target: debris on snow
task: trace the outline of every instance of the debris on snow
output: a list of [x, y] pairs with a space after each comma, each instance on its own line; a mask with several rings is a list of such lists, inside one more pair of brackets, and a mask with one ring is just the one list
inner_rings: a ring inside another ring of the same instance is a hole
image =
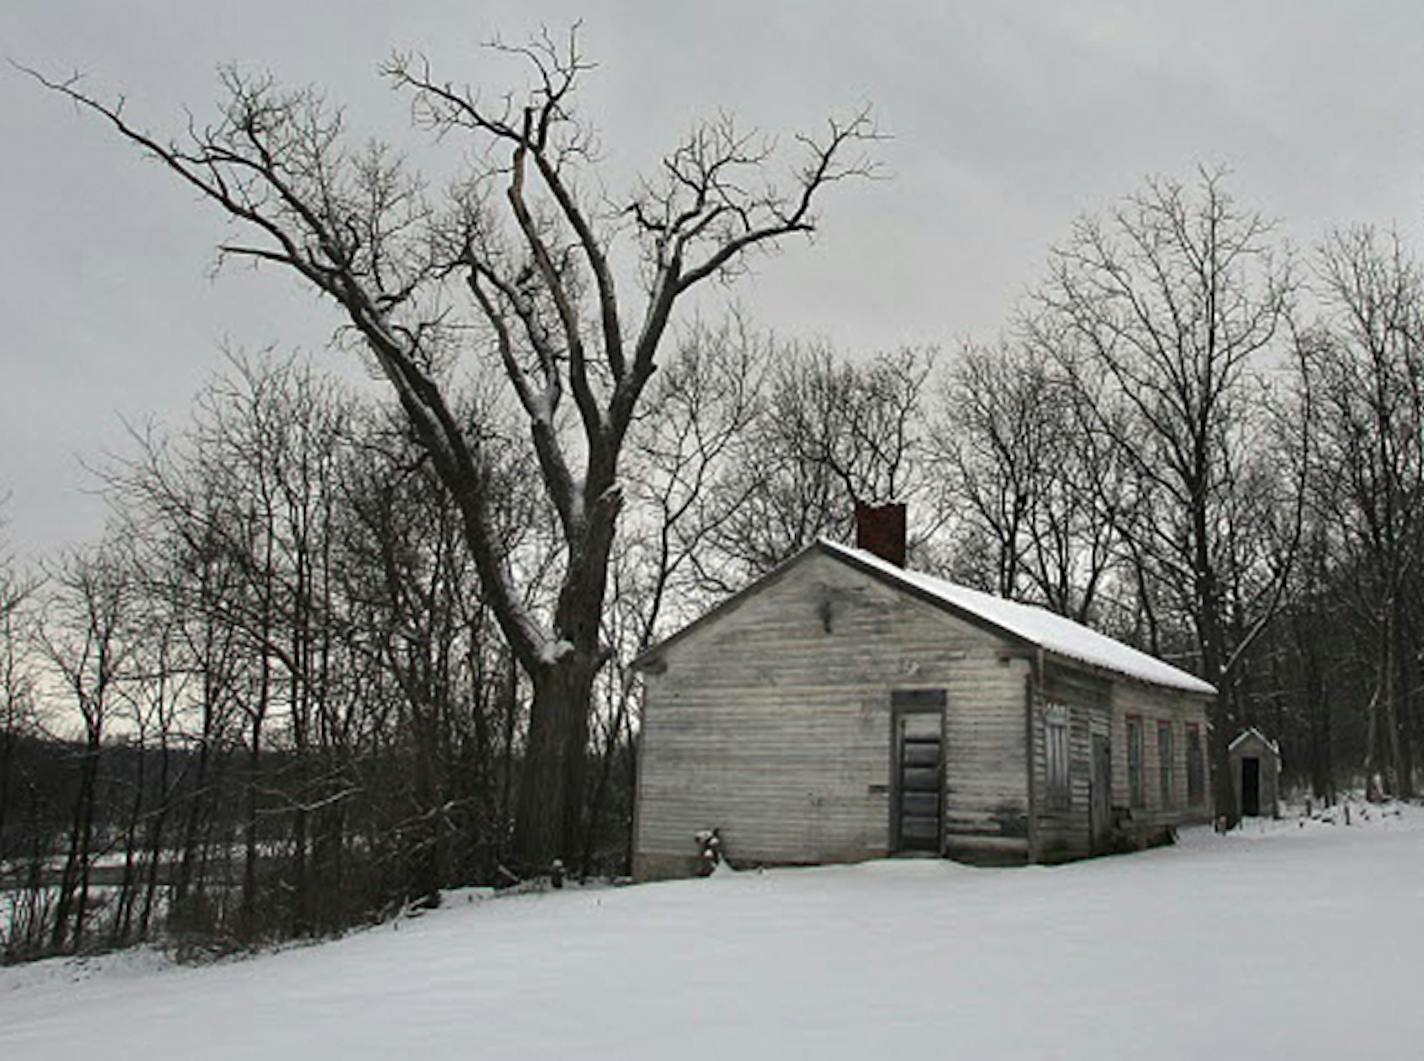
[[699, 849], [699, 876], [709, 876], [717, 871], [719, 865], [725, 865], [719, 828], [700, 830], [693, 835]]

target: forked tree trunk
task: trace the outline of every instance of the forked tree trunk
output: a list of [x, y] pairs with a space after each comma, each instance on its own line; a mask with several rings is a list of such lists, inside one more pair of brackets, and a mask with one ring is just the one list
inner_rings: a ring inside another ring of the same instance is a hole
[[[190, 127], [187, 142], [168, 144], [127, 123], [120, 110], [77, 91], [73, 81], [41, 83], [97, 114], [256, 237], [227, 242], [222, 254], [281, 264], [338, 304], [396, 393], [408, 423], [458, 505], [481, 587], [535, 691], [517, 815], [516, 852], [528, 866], [577, 855], [590, 694], [603, 654], [598, 635], [619, 498], [617, 464], [676, 303], [693, 286], [729, 278], [746, 255], [815, 231], [818, 192], [849, 177], [869, 177], [874, 165], [843, 154], [878, 138], [868, 111], [828, 122], [825, 136], [797, 136], [803, 159], [786, 182], [767, 179], [768, 153], [748, 151], [725, 117], [694, 132], [663, 161], [675, 177], [664, 192], [643, 183], [625, 210], [632, 232], [614, 248], [615, 229], [604, 230], [604, 200], [583, 190], [598, 183], [583, 136], [570, 96], [585, 64], [571, 30], [566, 49], [545, 34], [517, 52], [531, 62], [535, 87], [491, 106], [435, 80], [425, 67], [398, 56], [384, 70], [395, 85], [412, 93], [423, 127], [480, 135], [469, 183], [452, 198], [459, 211], [448, 223], [443, 209], [412, 221], [406, 214], [419, 195], [406, 189], [410, 170], [365, 167], [338, 136], [310, 138], [309, 129], [340, 126], [318, 92], [283, 93], [265, 78], [228, 77], [230, 97], [217, 126]], [[569, 560], [551, 632], [512, 575], [514, 557], [500, 537], [481, 440], [493, 426], [452, 407], [428, 365], [448, 350], [430, 346], [472, 324], [494, 339], [504, 374], [527, 415], [545, 496], [557, 507]], [[649, 264], [644, 306], [632, 315], [617, 300], [613, 266], [626, 252]], [[578, 405], [583, 445], [563, 439], [556, 414], [565, 393]], [[465, 314], [443, 304], [453, 275], [464, 274], [471, 300]], [[509, 214], [478, 189], [503, 171]]]
[[616, 451], [608, 451], [584, 497], [588, 514], [577, 547], [570, 549], [570, 559], [552, 624], [558, 640], [542, 649], [538, 657], [521, 661], [534, 686], [516, 815], [515, 854], [524, 871], [545, 872], [556, 857], [571, 868], [582, 851], [587, 754], [595, 677], [607, 658], [600, 641], [609, 562], [622, 495], [616, 490]]

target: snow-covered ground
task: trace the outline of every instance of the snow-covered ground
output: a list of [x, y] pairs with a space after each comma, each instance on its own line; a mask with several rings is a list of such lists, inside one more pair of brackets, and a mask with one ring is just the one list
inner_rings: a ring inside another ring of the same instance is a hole
[[1230, 837], [1190, 831], [1178, 847], [1054, 868], [987, 870], [934, 861], [893, 861], [846, 867], [723, 875], [706, 880], [483, 899], [458, 895], [440, 911], [329, 943], [205, 967], [174, 967], [150, 952], [0, 970], [0, 1059], [137, 1058], [399, 1059], [474, 1058], [1055, 1058], [1415, 1058], [1424, 1051], [1424, 809], [1409, 809], [1351, 824], [1254, 823]]

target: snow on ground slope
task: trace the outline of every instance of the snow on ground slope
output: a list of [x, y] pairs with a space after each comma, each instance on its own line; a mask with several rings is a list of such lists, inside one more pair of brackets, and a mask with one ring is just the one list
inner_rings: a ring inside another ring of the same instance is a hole
[[1155, 1058], [1424, 1056], [1424, 809], [1406, 808], [1402, 815], [1338, 824], [1257, 823], [1227, 838], [1195, 830], [1174, 848], [1053, 868], [973, 869], [939, 861], [890, 861], [847, 867], [722, 875], [706, 880], [455, 902], [430, 915], [325, 944], [202, 968], [162, 966], [134, 956], [0, 970], [0, 1058], [183, 1058], [426, 1059], [449, 1058], [876, 1058], [914, 1055], [959, 1058]]

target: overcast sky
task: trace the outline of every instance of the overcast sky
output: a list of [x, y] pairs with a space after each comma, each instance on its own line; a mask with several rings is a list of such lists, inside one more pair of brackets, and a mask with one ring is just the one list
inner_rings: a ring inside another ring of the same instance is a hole
[[[879, 149], [889, 180], [831, 189], [817, 241], [763, 262], [733, 293], [756, 322], [788, 336], [823, 337], [849, 352], [992, 337], [1078, 212], [1099, 210], [1152, 174], [1187, 177], [1198, 162], [1230, 165], [1237, 198], [1283, 220], [1286, 235], [1306, 248], [1330, 225], [1361, 221], [1398, 225], [1418, 247], [1424, 224], [1424, 5], [1415, 2], [933, 3], [576, 2], [199, 0], [7, 0], [0, 8], [0, 54], [56, 74], [83, 70], [94, 93], [127, 96], [130, 118], [158, 132], [179, 129], [184, 104], [204, 116], [216, 98], [214, 67], [230, 61], [327, 88], [363, 133], [399, 134], [406, 110], [374, 73], [392, 48], [424, 50], [448, 76], [500, 88], [512, 73], [476, 47], [497, 33], [511, 39], [583, 18], [585, 50], [601, 65], [586, 81], [582, 109], [599, 123], [612, 173], [650, 167], [695, 118], [724, 108], [767, 130], [793, 131], [870, 102], [890, 140]], [[26, 556], [99, 534], [104, 514], [80, 461], [123, 446], [123, 419], [181, 422], [192, 394], [219, 365], [219, 344], [321, 351], [336, 318], [282, 274], [230, 269], [210, 277], [221, 218], [90, 118], [9, 68], [0, 69], [0, 310], [0, 496], [10, 493], [8, 538]]]

